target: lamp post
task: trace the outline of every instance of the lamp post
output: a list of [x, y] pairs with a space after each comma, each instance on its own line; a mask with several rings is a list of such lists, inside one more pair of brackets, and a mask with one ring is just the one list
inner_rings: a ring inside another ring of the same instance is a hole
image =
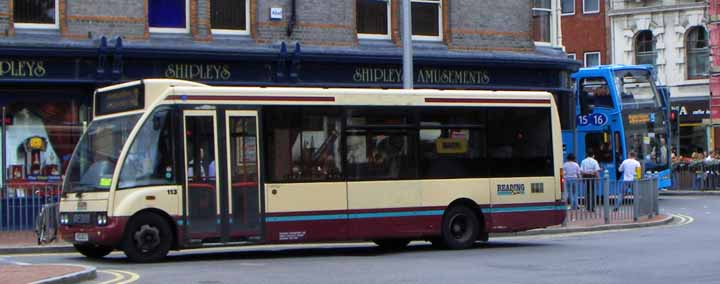
[[411, 22], [412, 24], [411, 7], [411, 0], [403, 0], [402, 5], [403, 10], [402, 13], [402, 17], [403, 55], [403, 89], [413, 89], [414, 74], [413, 73], [413, 64], [412, 35]]

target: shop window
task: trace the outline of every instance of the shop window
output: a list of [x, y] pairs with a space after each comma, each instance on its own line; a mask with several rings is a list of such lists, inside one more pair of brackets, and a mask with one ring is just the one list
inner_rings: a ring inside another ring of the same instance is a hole
[[486, 156], [486, 146], [485, 111], [477, 109], [467, 111], [454, 109], [435, 109], [421, 112], [421, 128], [419, 133], [420, 141], [420, 178], [468, 178], [487, 177], [488, 166]]
[[638, 33], [635, 38], [635, 63], [639, 65], [642, 64], [654, 65], [656, 59], [655, 44], [655, 40], [651, 31], [647, 30], [643, 30]]
[[330, 109], [310, 108], [276, 108], [265, 110], [266, 147], [269, 158], [268, 173], [271, 182], [318, 181], [342, 180], [340, 153], [340, 130], [341, 122], [339, 112]]
[[249, 34], [249, 20], [250, 16], [249, 11], [249, 0], [211, 0], [211, 25], [214, 33], [221, 34]]
[[586, 115], [590, 111], [585, 111], [597, 107], [601, 107], [612, 108], [614, 104], [611, 96], [609, 87], [606, 80], [600, 77], [595, 78], [583, 78], [580, 82], [580, 97], [581, 113]]
[[575, 0], [561, 0], [561, 11], [562, 15], [571, 15], [575, 14]]
[[552, 0], [533, 0], [532, 16], [533, 32], [533, 37], [534, 41], [539, 42], [551, 42], [552, 16]]
[[405, 109], [386, 110], [357, 109], [348, 111], [347, 118], [347, 128], [345, 132], [347, 154], [345, 158], [347, 166], [346, 172], [349, 180], [356, 180], [412, 179], [416, 177], [416, 171], [417, 131], [413, 122], [412, 113]]
[[599, 0], [583, 0], [583, 14], [599, 13], [600, 9], [600, 5]]
[[356, 0], [356, 9], [357, 33], [360, 38], [373, 38], [390, 39], [390, 10], [390, 0]]
[[87, 114], [88, 108], [75, 99], [67, 99], [63, 101], [39, 102], [32, 99], [22, 98], [21, 102], [11, 103], [6, 107], [6, 114], [5, 118], [6, 126], [3, 131], [6, 141], [3, 157], [6, 179], [17, 185], [27, 182], [60, 182], [67, 168], [74, 149], [83, 131], [82, 123], [88, 120]]
[[152, 32], [187, 32], [189, 19], [188, 15], [189, 5], [189, 0], [148, 0], [148, 20], [151, 33]]
[[412, 26], [413, 39], [425, 40], [438, 40], [442, 39], [442, 12], [441, 7], [442, 5], [441, 0], [411, 0]]
[[137, 135], [126, 157], [120, 174], [119, 185], [119, 189], [153, 185], [175, 184], [174, 166], [171, 162], [174, 160], [172, 148], [172, 135], [170, 119], [171, 116], [170, 111], [159, 111], [149, 118], [144, 124]]
[[708, 44], [708, 32], [702, 27], [697, 26], [690, 29], [687, 34], [686, 39], [687, 67], [687, 79], [699, 79], [708, 77], [709, 69], [709, 61], [708, 59], [710, 55]]
[[30, 1], [24, 0], [15, 0], [13, 3], [13, 15], [15, 23], [15, 27], [21, 28], [25, 27], [30, 28], [57, 28], [57, 22], [59, 14], [57, 9], [58, 5], [58, 0], [34, 0]]
[[507, 108], [499, 107], [488, 109], [487, 150], [491, 177], [516, 177], [539, 176], [552, 176], [555, 167], [553, 163], [550, 112], [549, 108]]
[[584, 52], [584, 57], [585, 67], [591, 67], [600, 65], [600, 53], [598, 52], [586, 52], [585, 54]]

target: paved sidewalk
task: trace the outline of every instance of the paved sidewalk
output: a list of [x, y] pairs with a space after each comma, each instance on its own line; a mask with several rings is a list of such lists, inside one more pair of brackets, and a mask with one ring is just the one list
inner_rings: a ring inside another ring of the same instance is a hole
[[5, 231], [0, 231], [0, 255], [7, 254], [34, 253], [43, 253], [66, 252], [75, 251], [71, 244], [61, 241], [56, 241], [49, 244], [45, 244], [41, 246], [37, 244], [36, 236], [33, 231], [13, 231], [9, 232]]
[[96, 268], [88, 266], [59, 264], [49, 264], [37, 265], [11, 262], [0, 259], [0, 283], [11, 283], [15, 284], [30, 283], [41, 283], [45, 284], [54, 283], [75, 283], [86, 280], [94, 279], [96, 276]]
[[572, 221], [566, 226], [555, 226], [542, 229], [538, 229], [513, 233], [492, 234], [491, 236], [501, 237], [512, 236], [525, 236], [540, 235], [561, 234], [583, 232], [588, 232], [610, 230], [615, 230], [637, 228], [666, 225], [674, 221], [674, 216], [661, 214], [651, 218], [646, 217], [638, 219], [638, 222], [633, 222], [632, 220], [620, 221], [609, 224], [605, 224], [602, 219], [576, 220]]
[[665, 190], [658, 193], [662, 196], [691, 196], [712, 195], [720, 195], [720, 190]]

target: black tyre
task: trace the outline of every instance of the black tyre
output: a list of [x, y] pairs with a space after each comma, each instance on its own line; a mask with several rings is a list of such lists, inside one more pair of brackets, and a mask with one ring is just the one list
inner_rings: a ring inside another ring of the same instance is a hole
[[123, 244], [123, 250], [126, 255], [131, 261], [140, 262], [151, 262], [158, 261], [164, 258], [168, 253], [173, 241], [173, 237], [170, 226], [165, 219], [156, 214], [148, 213], [142, 213], [132, 218], [126, 229]]
[[464, 206], [453, 206], [444, 215], [442, 227], [442, 241], [445, 247], [451, 249], [463, 249], [471, 247], [479, 237], [480, 225], [477, 216], [474, 211]]
[[395, 251], [404, 249], [410, 242], [410, 240], [406, 239], [384, 239], [380, 240], [376, 240], [372, 241], [382, 250], [387, 251]]
[[114, 249], [112, 247], [98, 246], [91, 244], [74, 244], [75, 249], [83, 255], [89, 258], [97, 259], [102, 258], [106, 256], [111, 253]]

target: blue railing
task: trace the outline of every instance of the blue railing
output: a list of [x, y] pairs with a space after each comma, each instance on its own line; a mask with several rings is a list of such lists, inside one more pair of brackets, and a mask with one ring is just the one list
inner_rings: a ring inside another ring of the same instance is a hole
[[43, 207], [47, 204], [53, 204], [58, 202], [60, 197], [61, 188], [59, 183], [17, 183], [9, 182], [4, 185], [0, 191], [0, 231], [14, 231], [35, 230], [38, 217]]
[[568, 206], [567, 216], [564, 225], [574, 222], [591, 221], [598, 221], [605, 224], [636, 221], [644, 217], [652, 218], [659, 213], [658, 202], [658, 176], [648, 173], [645, 178], [629, 182], [609, 180], [607, 170], [601, 178], [564, 179], [564, 198]]

